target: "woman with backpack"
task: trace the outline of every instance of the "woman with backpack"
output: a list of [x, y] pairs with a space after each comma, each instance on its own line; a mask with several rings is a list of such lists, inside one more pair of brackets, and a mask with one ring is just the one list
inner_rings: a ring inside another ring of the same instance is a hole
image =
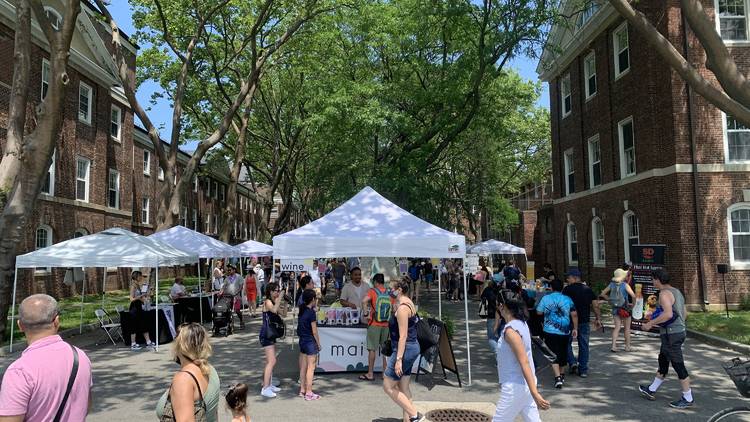
[[612, 334], [611, 352], [616, 353], [618, 350], [616, 345], [621, 326], [624, 326], [625, 346], [625, 350], [629, 352], [631, 349], [631, 312], [629, 304], [629, 297], [635, 300], [635, 294], [630, 286], [625, 281], [628, 276], [628, 272], [618, 268], [614, 273], [611, 283], [601, 292], [601, 297], [610, 303], [615, 325]]

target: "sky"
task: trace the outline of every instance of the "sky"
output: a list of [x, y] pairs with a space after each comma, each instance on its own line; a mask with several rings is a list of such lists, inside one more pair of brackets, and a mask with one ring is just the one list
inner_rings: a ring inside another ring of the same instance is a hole
[[[172, 110], [167, 100], [161, 100], [154, 105], [150, 105], [150, 94], [159, 88], [156, 83], [150, 81], [141, 85], [137, 93], [137, 97], [140, 103], [145, 107], [150, 107], [150, 117], [153, 123], [160, 129], [163, 138], [168, 138], [171, 130], [171, 120]], [[135, 31], [131, 18], [132, 12], [128, 1], [112, 1], [110, 7], [110, 11], [120, 28], [127, 34], [133, 34]], [[537, 82], [538, 78], [535, 70], [537, 65], [537, 60], [524, 57], [518, 57], [510, 63], [510, 68], [515, 68], [518, 73], [525, 79]], [[537, 104], [542, 107], [549, 109], [549, 100], [548, 83], [543, 84], [543, 90]], [[189, 150], [194, 149], [194, 145], [189, 144], [184, 146], [184, 150]]]

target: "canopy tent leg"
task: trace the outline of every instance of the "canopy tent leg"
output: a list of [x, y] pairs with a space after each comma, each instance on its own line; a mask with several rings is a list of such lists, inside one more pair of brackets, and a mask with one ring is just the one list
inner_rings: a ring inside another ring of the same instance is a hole
[[86, 276], [84, 273], [84, 277], [82, 283], [82, 297], [81, 302], [80, 317], [79, 330], [79, 334], [82, 334], [83, 313], [85, 294], [86, 280]]
[[199, 304], [200, 320], [202, 326], [203, 324], [202, 300], [203, 294], [203, 289], [201, 275], [201, 267], [200, 258], [198, 258], [198, 265], [197, 263], [198, 271], [198, 276], [199, 298]]
[[14, 321], [16, 298], [16, 293], [18, 272], [18, 268], [16, 263], [14, 275], [13, 293], [11, 311], [11, 321], [10, 319], [11, 328], [9, 352], [12, 353], [13, 351], [14, 331], [15, 325]]
[[155, 351], [159, 351], [159, 336], [160, 338], [159, 331], [159, 293], [159, 263], [157, 260], [156, 272], [155, 276], [156, 280], [155, 303], [156, 301], [156, 330], [155, 335], [156, 339], [155, 344], [156, 344]]
[[[467, 355], [468, 377], [468, 386], [470, 386], [472, 382], [471, 365], [471, 355], [470, 336], [469, 323], [468, 300], [467, 278], [467, 274], [464, 267], [463, 275], [464, 277], [464, 296], [465, 318], [466, 339], [467, 349]], [[464, 261], [467, 259], [464, 257]]]
[[[104, 273], [102, 285], [102, 302], [101, 306], [103, 310], [104, 309], [105, 303], [105, 299], [106, 277], [107, 279], [106, 270]], [[121, 268], [118, 268], [118, 273], [120, 269]]]
[[438, 271], [438, 306], [439, 320], [442, 321], [442, 289], [441, 282], [442, 274], [439, 268]]

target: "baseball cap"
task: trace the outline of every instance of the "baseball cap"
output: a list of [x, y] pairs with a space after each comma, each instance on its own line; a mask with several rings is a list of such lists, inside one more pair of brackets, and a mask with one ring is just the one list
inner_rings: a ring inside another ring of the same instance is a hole
[[567, 276], [571, 276], [580, 278], [583, 276], [582, 275], [581, 271], [577, 268], [569, 268], [568, 272], [564, 275], [567, 277]]

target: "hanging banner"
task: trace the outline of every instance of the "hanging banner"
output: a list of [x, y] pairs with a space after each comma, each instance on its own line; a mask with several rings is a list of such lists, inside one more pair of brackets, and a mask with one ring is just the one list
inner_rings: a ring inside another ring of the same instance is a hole
[[312, 257], [307, 259], [280, 259], [280, 271], [284, 272], [288, 271], [293, 272], [299, 272], [303, 271], [310, 272], [313, 268], [313, 261]]
[[[651, 275], [652, 271], [665, 268], [665, 259], [666, 245], [642, 245], [631, 245], [630, 250], [630, 255], [633, 262], [631, 270], [632, 275], [631, 284], [636, 297], [633, 305], [631, 327], [640, 330], [642, 325], [651, 319], [651, 316], [656, 309], [658, 302], [658, 290], [654, 287]], [[655, 328], [651, 331], [657, 332], [659, 328]]]
[[[367, 329], [363, 327], [356, 328], [342, 327], [326, 327], [318, 326], [318, 332], [321, 343], [318, 365], [315, 372], [366, 372], [368, 368], [368, 352], [366, 344]], [[378, 349], [373, 372], [383, 372], [382, 357]], [[413, 370], [415, 374], [419, 360], [415, 360]]]

